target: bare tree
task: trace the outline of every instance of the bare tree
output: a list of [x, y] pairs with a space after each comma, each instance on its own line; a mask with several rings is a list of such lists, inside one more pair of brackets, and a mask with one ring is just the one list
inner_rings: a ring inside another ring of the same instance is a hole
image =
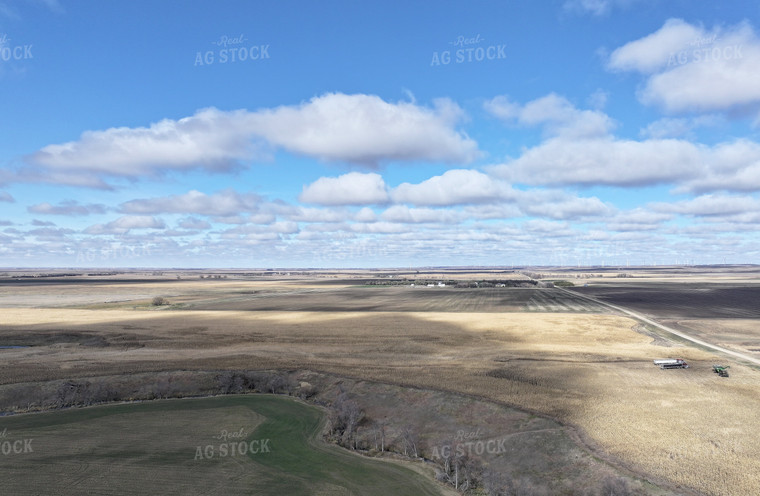
[[341, 392], [333, 403], [329, 415], [331, 434], [339, 437], [341, 444], [348, 447], [355, 447], [355, 433], [361, 421], [364, 417], [364, 413], [356, 402], [350, 399], [345, 392]]
[[405, 456], [409, 456], [407, 453], [407, 449], [411, 451], [413, 457], [418, 459], [418, 447], [419, 437], [413, 425], [407, 425], [401, 429], [401, 437], [403, 441], [404, 448], [404, 452]]
[[224, 394], [230, 394], [241, 393], [247, 388], [249, 381], [242, 374], [230, 371], [228, 371], [223, 373], [217, 378], [220, 390]]
[[275, 394], [281, 391], [284, 385], [285, 385], [285, 381], [283, 377], [277, 374], [273, 374], [268, 378], [267, 383], [267, 389], [270, 393]]
[[351, 445], [352, 438], [355, 438], [355, 434], [358, 428], [359, 422], [364, 418], [364, 413], [355, 401], [348, 400], [343, 402], [343, 414], [345, 418], [344, 445]]
[[372, 431], [374, 435], [375, 449], [376, 451], [385, 452], [385, 447], [386, 425], [385, 420], [377, 420], [372, 423]]

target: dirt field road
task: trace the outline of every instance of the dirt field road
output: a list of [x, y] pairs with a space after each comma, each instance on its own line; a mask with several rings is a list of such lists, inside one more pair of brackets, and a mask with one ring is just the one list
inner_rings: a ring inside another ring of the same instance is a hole
[[696, 338], [650, 319], [641, 314], [616, 305], [611, 304], [597, 298], [585, 295], [563, 288], [558, 288], [565, 292], [581, 298], [586, 299], [607, 307], [624, 313], [634, 318], [658, 328], [664, 331], [680, 337], [694, 343], [746, 361], [756, 365], [760, 365], [760, 360], [707, 342]]

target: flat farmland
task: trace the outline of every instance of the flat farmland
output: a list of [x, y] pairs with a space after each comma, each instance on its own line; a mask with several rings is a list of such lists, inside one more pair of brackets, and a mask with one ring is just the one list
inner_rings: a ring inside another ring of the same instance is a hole
[[760, 285], [743, 283], [729, 284], [703, 282], [679, 285], [660, 283], [635, 283], [614, 284], [608, 283], [572, 289], [578, 293], [594, 297], [606, 302], [633, 310], [655, 319], [665, 325], [710, 343], [760, 358]]
[[637, 281], [628, 283], [601, 283], [572, 289], [579, 293], [597, 298], [606, 302], [627, 308], [655, 318], [670, 319], [760, 319], [760, 284], [715, 284], [706, 282], [697, 284], [650, 283]]
[[[582, 440], [604, 459], [685, 494], [732, 495], [760, 494], [760, 415], [760, 370], [732, 362], [730, 379], [721, 379], [711, 372], [711, 364], [726, 360], [720, 355], [646, 333], [635, 320], [600, 310], [591, 302], [554, 289], [502, 288], [472, 289], [350, 286], [344, 282], [333, 283], [257, 281], [199, 282], [178, 283], [162, 281], [155, 287], [148, 281], [135, 286], [143, 294], [161, 294], [171, 288], [170, 305], [153, 308], [144, 298], [111, 303], [92, 301], [77, 308], [62, 308], [65, 294], [50, 306], [3, 308], [0, 324], [0, 346], [25, 346], [0, 350], [0, 383], [7, 385], [36, 381], [166, 371], [249, 370], [253, 369], [312, 370], [349, 378], [465, 394], [547, 415], [577, 428]], [[654, 358], [682, 357], [692, 365], [688, 370], [661, 370], [651, 365]], [[743, 318], [740, 331], [750, 337], [754, 318]], [[656, 318], [656, 312], [637, 309]], [[688, 296], [675, 301], [688, 304]]]
[[607, 313], [606, 307], [552, 288], [466, 288], [390, 286], [359, 286], [330, 289], [295, 289], [287, 292], [255, 291], [242, 291], [243, 294], [228, 294], [216, 300], [191, 302], [188, 307], [197, 310], [268, 311], [341, 312], [516, 312], [524, 311], [539, 312], [582, 312]]

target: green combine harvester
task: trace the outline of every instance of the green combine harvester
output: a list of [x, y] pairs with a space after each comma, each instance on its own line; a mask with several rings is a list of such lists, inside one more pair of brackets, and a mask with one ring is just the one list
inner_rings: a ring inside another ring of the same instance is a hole
[[727, 369], [731, 367], [728, 366], [716, 365], [713, 365], [713, 369], [715, 373], [716, 373], [721, 377], [729, 377], [729, 375]]

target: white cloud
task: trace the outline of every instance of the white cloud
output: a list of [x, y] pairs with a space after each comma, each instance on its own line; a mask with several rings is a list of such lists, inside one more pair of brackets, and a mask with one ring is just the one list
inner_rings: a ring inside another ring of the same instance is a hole
[[666, 67], [673, 53], [677, 53], [689, 47], [691, 43], [703, 38], [704, 30], [699, 27], [693, 26], [680, 19], [669, 19], [659, 30], [642, 38], [628, 43], [614, 50], [610, 56], [607, 67], [612, 70], [623, 71], [638, 71], [644, 73], [653, 73]]
[[187, 217], [182, 219], [178, 222], [178, 226], [184, 229], [195, 230], [205, 230], [211, 228], [211, 224], [204, 220], [192, 217]]
[[525, 216], [523, 212], [516, 204], [506, 204], [503, 203], [499, 204], [468, 205], [462, 209], [468, 218], [479, 220], [506, 219], [512, 219]]
[[133, 214], [181, 213], [213, 216], [232, 216], [244, 212], [252, 212], [257, 210], [260, 202], [260, 197], [252, 193], [240, 194], [231, 189], [227, 189], [210, 195], [194, 190], [182, 195], [173, 195], [165, 197], [132, 200], [121, 204], [119, 208], [121, 212]]
[[465, 135], [456, 131], [453, 127], [463, 119], [465, 113], [449, 99], [436, 100], [432, 109], [405, 102], [389, 103], [374, 95], [333, 93], [317, 97], [299, 106], [285, 106], [257, 112], [252, 117], [253, 129], [271, 143], [293, 152], [331, 161], [343, 161], [374, 167], [380, 163], [395, 160], [427, 160], [454, 163], [469, 162], [478, 156], [477, 144]]
[[364, 207], [355, 214], [354, 219], [357, 222], [374, 222], [377, 220], [377, 216], [375, 212], [371, 209], [367, 207]]
[[352, 172], [336, 177], [323, 177], [311, 184], [303, 187], [299, 200], [303, 202], [324, 205], [365, 205], [386, 203], [389, 199], [386, 185], [382, 177], [375, 173], [367, 173]]
[[286, 235], [298, 233], [299, 229], [298, 223], [291, 221], [279, 221], [266, 226], [250, 224], [242, 225], [223, 231], [221, 235], [224, 238], [243, 238], [259, 240], [270, 239], [282, 239], [280, 235]]
[[704, 192], [719, 190], [738, 191], [748, 192], [760, 190], [760, 144], [746, 139], [740, 139], [731, 142], [720, 143], [709, 149], [703, 149], [702, 161], [706, 166], [702, 174], [696, 175], [678, 189], [683, 191]]
[[360, 223], [350, 224], [349, 229], [354, 232], [358, 233], [377, 234], [398, 234], [409, 233], [410, 229], [408, 225], [401, 223], [382, 221], [381, 222], [367, 223]]
[[167, 171], [200, 168], [211, 171], [226, 171], [251, 161], [270, 158], [272, 148], [278, 148], [326, 161], [341, 161], [373, 167], [388, 161], [440, 161], [452, 163], [468, 162], [479, 156], [477, 144], [454, 127], [464, 119], [464, 112], [449, 99], [436, 100], [432, 109], [407, 102], [389, 103], [374, 95], [333, 93], [317, 97], [303, 104], [251, 111], [244, 110], [224, 111], [213, 108], [200, 110], [192, 116], [176, 120], [166, 119], [146, 127], [130, 128], [124, 127], [84, 132], [78, 140], [44, 147], [26, 159], [33, 168], [23, 171], [19, 178], [34, 180], [97, 187], [106, 187], [104, 178], [149, 176]]
[[250, 114], [245, 111], [223, 112], [213, 108], [199, 110], [195, 115], [177, 120], [165, 119], [146, 128], [113, 128], [103, 131], [85, 131], [79, 140], [58, 145], [48, 145], [29, 157], [29, 161], [55, 171], [71, 170], [130, 177], [150, 174], [157, 170], [186, 169], [200, 167], [212, 170], [222, 170], [229, 169], [240, 160], [249, 160], [260, 154], [252, 143], [252, 132], [245, 126]]
[[403, 183], [393, 190], [391, 194], [394, 201], [398, 203], [406, 203], [418, 205], [453, 205], [487, 203], [502, 200], [507, 200], [514, 197], [514, 193], [509, 185], [475, 170], [453, 169], [417, 184]]
[[677, 140], [658, 140], [638, 141], [613, 139], [571, 140], [553, 138], [525, 151], [520, 157], [504, 164], [490, 167], [489, 171], [495, 175], [511, 181], [529, 184], [554, 185], [570, 184], [591, 185], [640, 186], [662, 183], [670, 183], [694, 177], [702, 170], [702, 151], [700, 147], [689, 142]]
[[529, 191], [521, 191], [518, 196], [518, 205], [526, 215], [560, 220], [604, 216], [608, 216], [614, 212], [614, 208], [595, 197], [583, 198], [574, 196], [562, 191], [540, 190], [531, 190]]
[[295, 212], [289, 215], [290, 220], [298, 222], [307, 222], [311, 223], [320, 222], [325, 222], [329, 223], [334, 222], [342, 222], [351, 216], [345, 209], [328, 209], [306, 208], [298, 208]]
[[484, 102], [483, 106], [486, 111], [494, 116], [503, 120], [511, 120], [519, 117], [521, 110], [521, 105], [511, 101], [507, 96], [500, 95]]
[[12, 195], [4, 191], [0, 191], [0, 202], [14, 203], [16, 201], [15, 200]]
[[667, 213], [659, 212], [639, 207], [630, 210], [619, 212], [609, 218], [605, 225], [608, 231], [626, 232], [651, 231], [661, 228], [663, 223], [672, 219], [675, 215]]
[[565, 222], [552, 221], [541, 219], [533, 219], [523, 223], [523, 226], [526, 231], [533, 233], [546, 234], [552, 237], [564, 237], [573, 235], [573, 232], [569, 225]]
[[745, 22], [728, 28], [718, 27], [711, 30], [689, 24], [679, 19], [670, 19], [656, 32], [618, 48], [611, 54], [608, 64], [608, 69], [623, 71], [639, 71], [648, 77], [639, 92], [639, 99], [645, 104], [658, 106], [669, 112], [692, 112], [740, 110], [753, 111], [760, 102], [760, 42], [751, 25]]
[[163, 221], [154, 217], [148, 216], [135, 216], [130, 215], [120, 217], [113, 221], [106, 224], [96, 224], [89, 227], [83, 231], [87, 234], [124, 234], [129, 232], [133, 229], [163, 229], [166, 227]]
[[98, 204], [91, 204], [83, 205], [74, 200], [65, 200], [55, 206], [45, 202], [27, 207], [28, 212], [41, 214], [52, 215], [80, 216], [94, 214], [102, 214], [106, 212], [106, 205]]
[[216, 223], [229, 224], [237, 225], [241, 225], [249, 223], [249, 217], [241, 215], [232, 215], [228, 216], [215, 216], [212, 220]]
[[563, 97], [552, 93], [521, 106], [509, 101], [505, 96], [499, 96], [484, 103], [485, 110], [498, 117], [508, 121], [515, 120], [520, 124], [526, 126], [543, 125], [546, 133], [551, 136], [560, 136], [570, 139], [597, 137], [606, 135], [614, 128], [614, 122], [607, 115], [602, 112], [594, 110], [579, 110]]
[[395, 223], [414, 224], [422, 223], [445, 224], [453, 224], [461, 222], [462, 218], [461, 214], [455, 211], [446, 209], [414, 208], [410, 208], [404, 205], [394, 205], [382, 213], [380, 217], [383, 221]]
[[704, 115], [691, 118], [663, 118], [649, 124], [639, 132], [642, 137], [655, 139], [672, 138], [691, 138], [693, 134], [692, 131], [697, 128], [707, 126], [715, 126], [721, 122], [721, 118], [715, 115]]
[[[584, 115], [560, 97], [550, 95], [518, 108], [517, 121], [525, 125], [547, 122], [560, 126], [557, 133], [536, 146], [523, 150], [521, 155], [502, 164], [486, 168], [487, 172], [512, 183], [539, 185], [606, 185], [632, 187], [661, 184], [674, 184], [679, 192], [704, 192], [714, 190], [753, 191], [760, 190], [760, 144], [747, 139], [739, 139], [709, 146], [682, 139], [647, 139], [640, 141], [617, 138], [611, 134], [600, 134], [605, 125], [597, 126], [598, 135], [591, 133], [585, 136], [565, 133], [562, 128], [564, 121], [572, 129], [575, 125], [571, 117]], [[666, 135], [674, 133], [679, 126], [684, 133], [688, 128], [720, 122], [714, 114], [681, 121], [661, 121], [646, 129], [645, 133]], [[589, 122], [605, 123], [610, 121], [603, 114], [596, 112]]]
[[698, 217], [731, 216], [742, 215], [750, 213], [755, 214], [760, 213], [760, 200], [754, 197], [748, 196], [735, 196], [710, 194], [700, 196], [692, 199], [671, 203], [655, 203], [650, 207], [657, 212], [674, 213]]

